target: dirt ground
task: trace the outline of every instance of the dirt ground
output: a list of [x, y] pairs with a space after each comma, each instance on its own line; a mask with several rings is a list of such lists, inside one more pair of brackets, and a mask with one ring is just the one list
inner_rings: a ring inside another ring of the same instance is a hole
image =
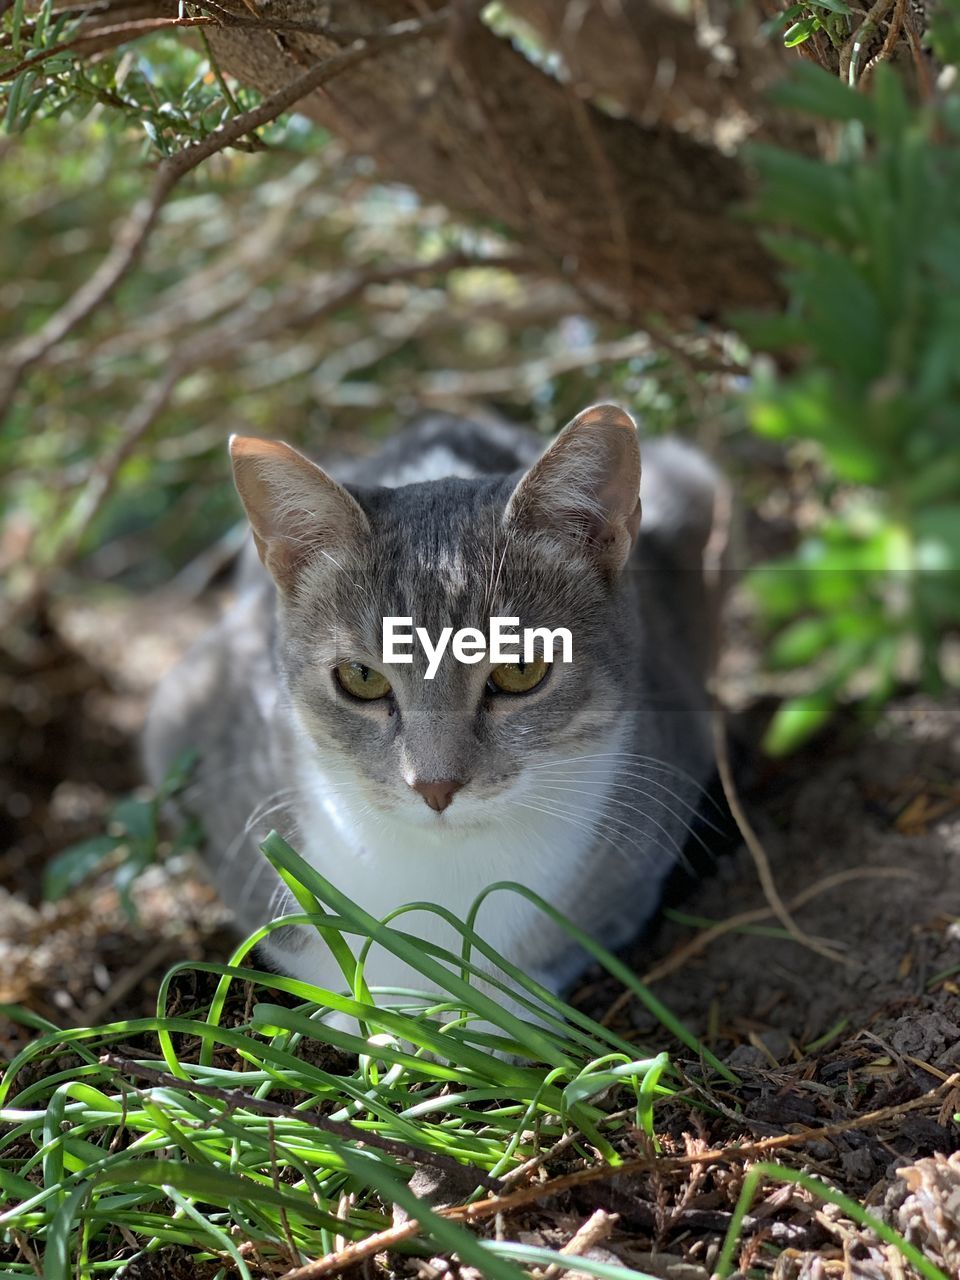
[[[767, 853], [779, 892], [812, 945], [791, 939], [763, 896], [754, 859], [742, 846], [719, 855], [698, 883], [676, 889], [670, 917], [636, 948], [632, 959], [655, 993], [740, 1074], [743, 1085], [711, 1096], [712, 1117], [678, 1104], [662, 1111], [664, 1151], [680, 1154], [832, 1126], [837, 1130], [805, 1144], [790, 1138], [784, 1155], [888, 1218], [949, 1275], [960, 1275], [960, 1155], [955, 1113], [960, 1109], [960, 880], [960, 697], [937, 702], [918, 695], [896, 701], [871, 731], [844, 720], [788, 762], [772, 764], [754, 751], [765, 709], [749, 706], [731, 724], [741, 797]], [[128, 921], [107, 878], [87, 885], [58, 904], [41, 902], [42, 866], [59, 849], [102, 831], [112, 800], [140, 783], [135, 739], [147, 695], [160, 670], [206, 625], [216, 604], [208, 600], [179, 605], [159, 598], [135, 608], [106, 601], [62, 608], [30, 650], [3, 658], [0, 692], [0, 788], [8, 798], [0, 846], [0, 1002], [19, 1002], [64, 1026], [138, 1014], [150, 1007], [165, 968], [182, 957], [223, 957], [230, 935], [225, 915], [188, 860], [179, 856], [145, 873], [138, 891], [139, 922]], [[598, 1208], [615, 1215], [594, 1254], [677, 1280], [707, 1280], [742, 1180], [743, 1162], [720, 1160], [682, 1170], [590, 1182], [516, 1214], [507, 1229], [516, 1238], [558, 1247]], [[799, 1189], [770, 1184], [764, 1189], [746, 1225], [740, 1268], [757, 1267], [781, 1280], [911, 1275], [896, 1253]], [[577, 994], [579, 1004], [636, 1038], [664, 1041], [648, 1014], [609, 979], [593, 973]], [[0, 1054], [11, 1055], [29, 1033], [0, 1020]]]

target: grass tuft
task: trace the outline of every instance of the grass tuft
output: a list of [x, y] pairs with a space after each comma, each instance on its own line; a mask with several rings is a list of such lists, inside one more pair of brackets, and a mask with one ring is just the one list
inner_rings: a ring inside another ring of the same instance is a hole
[[[405, 909], [380, 922], [346, 897], [272, 833], [263, 850], [294, 890], [301, 912], [261, 929], [225, 963], [177, 964], [162, 982], [155, 1016], [66, 1031], [16, 1008], [5, 1012], [39, 1034], [10, 1064], [0, 1083], [0, 1186], [7, 1206], [0, 1215], [0, 1230], [10, 1251], [4, 1275], [36, 1275], [33, 1259], [15, 1243], [27, 1239], [46, 1280], [119, 1275], [132, 1261], [173, 1245], [185, 1247], [215, 1275], [248, 1277], [298, 1266], [391, 1227], [393, 1205], [416, 1217], [418, 1228], [395, 1247], [414, 1254], [454, 1253], [493, 1280], [519, 1277], [524, 1263], [585, 1264], [546, 1250], [525, 1251], [486, 1240], [429, 1208], [408, 1184], [415, 1170], [453, 1180], [459, 1204], [509, 1188], [510, 1174], [561, 1145], [565, 1160], [619, 1165], [625, 1142], [637, 1131], [655, 1143], [655, 1106], [681, 1088], [665, 1052], [644, 1052], [557, 998], [498, 956], [472, 927], [434, 906], [463, 941], [458, 953], [430, 944], [401, 929]], [[293, 921], [317, 927], [337, 958], [345, 982], [336, 992], [246, 964], [257, 939]], [[496, 892], [522, 892], [631, 986], [701, 1058], [729, 1076], [617, 961], [525, 889], [498, 884]], [[424, 978], [424, 990], [369, 990], [363, 975], [370, 946], [386, 947]], [[190, 1014], [170, 1014], [174, 982], [186, 969], [217, 979], [212, 999]], [[623, 1280], [641, 1273], [606, 1265], [601, 1274]], [[330, 1011], [349, 1017], [349, 1031], [322, 1021]]]
[[[293, 890], [301, 912], [265, 926], [237, 948], [227, 964], [178, 963], [162, 982], [155, 1016], [65, 1031], [23, 1009], [3, 1010], [38, 1035], [10, 1064], [0, 1083], [0, 1183], [6, 1277], [42, 1275], [43, 1280], [96, 1280], [175, 1245], [214, 1280], [288, 1275], [324, 1256], [346, 1260], [352, 1242], [369, 1256], [386, 1248], [414, 1255], [453, 1254], [491, 1280], [517, 1280], [532, 1268], [571, 1269], [605, 1280], [650, 1280], [638, 1271], [530, 1245], [480, 1238], [463, 1223], [475, 1201], [478, 1217], [546, 1161], [619, 1167], [640, 1141], [656, 1151], [656, 1107], [683, 1087], [665, 1052], [644, 1052], [556, 997], [500, 957], [473, 929], [479, 905], [490, 893], [521, 893], [638, 995], [670, 1034], [695, 1051], [709, 1074], [738, 1083], [643, 986], [625, 966], [534, 894], [518, 885], [494, 884], [476, 902], [464, 923], [432, 904], [412, 904], [379, 921], [337, 890], [273, 832], [262, 849]], [[757, 1163], [748, 1170], [715, 1270], [718, 1277], [730, 1276], [745, 1214], [763, 1179], [797, 1183], [891, 1245], [927, 1280], [947, 1280], [941, 1271], [894, 1230], [818, 1178], [777, 1164]], [[269, 931], [293, 923], [316, 927], [339, 962], [344, 989], [335, 991], [247, 966], [249, 952]], [[369, 989], [363, 967], [372, 945], [387, 948], [426, 980], [423, 990]], [[398, 927], [413, 908], [437, 912], [461, 939], [458, 952], [425, 942]], [[170, 1014], [175, 980], [187, 970], [211, 976], [212, 998], [188, 1015]], [[432, 1208], [411, 1182], [414, 1172], [444, 1189], [443, 1200], [459, 1206], [454, 1216]], [[323, 1021], [329, 1013], [346, 1015], [349, 1031]], [[396, 1207], [410, 1218], [406, 1228], [393, 1223]]]

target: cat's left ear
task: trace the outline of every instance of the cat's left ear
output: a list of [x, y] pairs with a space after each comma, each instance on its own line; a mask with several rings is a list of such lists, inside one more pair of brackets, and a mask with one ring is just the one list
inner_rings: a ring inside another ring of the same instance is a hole
[[586, 553], [607, 573], [617, 574], [626, 562], [638, 533], [641, 517], [640, 490], [641, 462], [636, 426], [626, 411], [610, 403], [587, 408], [570, 422], [519, 483], [509, 499], [504, 515], [505, 524], [544, 534]]

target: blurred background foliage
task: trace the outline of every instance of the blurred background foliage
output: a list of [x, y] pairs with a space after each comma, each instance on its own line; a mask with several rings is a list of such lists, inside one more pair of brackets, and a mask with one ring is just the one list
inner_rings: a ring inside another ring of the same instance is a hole
[[[960, 218], [956, 93], [950, 88], [919, 104], [907, 100], [895, 71], [879, 66], [861, 93], [809, 64], [782, 94], [784, 105], [819, 117], [832, 138], [829, 161], [768, 146], [752, 152], [762, 180], [759, 216], [784, 267], [790, 302], [782, 315], [731, 317], [730, 327], [677, 335], [598, 317], [568, 281], [543, 273], [493, 228], [466, 225], [404, 187], [379, 182], [372, 165], [299, 116], [289, 114], [230, 151], [215, 155], [175, 189], [141, 260], [109, 300], [28, 372], [0, 433], [4, 512], [0, 554], [10, 601], [149, 592], [173, 581], [189, 592], [236, 546], [238, 515], [223, 448], [230, 431], [277, 436], [327, 456], [366, 448], [422, 408], [503, 414], [551, 433], [587, 403], [611, 397], [631, 408], [648, 434], [674, 430], [699, 440], [731, 473], [745, 513], [754, 603], [766, 625], [766, 676], [752, 670], [753, 687], [787, 695], [767, 734], [771, 751], [790, 751], [848, 701], [874, 711], [904, 682], [936, 687], [958, 675], [951, 636], [960, 620]], [[201, 32], [152, 35], [92, 61], [62, 53], [8, 80], [0, 216], [0, 342], [35, 333], [102, 260], [157, 161], [259, 99], [220, 74]], [[31, 22], [16, 5], [4, 26], [8, 66], [69, 38], [71, 28], [45, 5]], [[946, 7], [939, 29], [944, 59], [952, 57], [956, 10]]]

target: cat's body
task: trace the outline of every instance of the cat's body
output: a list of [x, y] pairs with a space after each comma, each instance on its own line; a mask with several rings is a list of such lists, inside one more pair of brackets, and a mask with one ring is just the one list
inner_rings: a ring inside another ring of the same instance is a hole
[[[163, 681], [145, 733], [148, 771], [156, 782], [185, 747], [198, 749], [201, 761], [185, 802], [205, 827], [212, 877], [245, 929], [295, 908], [256, 846], [273, 826], [339, 888], [378, 918], [410, 901], [437, 902], [462, 918], [485, 886], [502, 879], [527, 884], [611, 948], [627, 942], [650, 919], [667, 872], [676, 863], [713, 758], [704, 677], [713, 624], [700, 565], [719, 479], [699, 453], [672, 441], [644, 445], [643, 518], [637, 537], [635, 436], [624, 414], [601, 408], [587, 411], [518, 485], [544, 449], [541, 439], [513, 427], [428, 418], [397, 437], [376, 457], [337, 471], [352, 496], [284, 447], [242, 440], [233, 449], [238, 482], [263, 557], [278, 585], [252, 559], [243, 566], [238, 599], [228, 614]], [[518, 697], [490, 685], [488, 665], [461, 666], [447, 653], [434, 680], [424, 681], [424, 661], [386, 671], [379, 645], [383, 615], [408, 616], [435, 636], [443, 625], [485, 627], [488, 616], [520, 616], [522, 625], [566, 626], [573, 632], [573, 663], [552, 665], [542, 685]], [[501, 954], [557, 991], [574, 978], [583, 957], [528, 902], [502, 891], [487, 900], [477, 928]], [[287, 930], [265, 949], [277, 967], [323, 986], [343, 988], [333, 960], [313, 930]], [[393, 688], [384, 698], [358, 699], [338, 683], [343, 658], [349, 675], [383, 671]], [[423, 985], [385, 953], [372, 952], [366, 974], [371, 986]], [[403, 917], [406, 931], [457, 949], [448, 927], [426, 912]]]

